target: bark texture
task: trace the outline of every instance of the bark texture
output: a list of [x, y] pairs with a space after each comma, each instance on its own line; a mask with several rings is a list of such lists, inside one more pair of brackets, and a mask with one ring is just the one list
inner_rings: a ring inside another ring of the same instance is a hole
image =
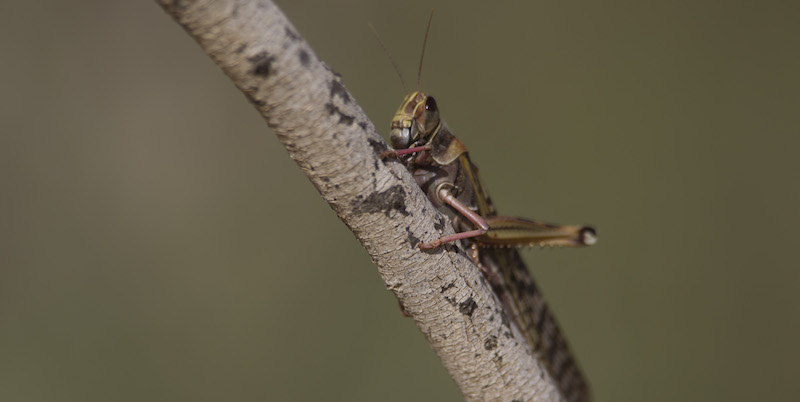
[[344, 85], [340, 76], [321, 60], [273, 2], [264, 0], [156, 0], [223, 70], [263, 116], [289, 153], [343, 222], [350, 228], [372, 258], [386, 284], [425, 335], [467, 400], [538, 401], [562, 400], [553, 380], [528, 350], [525, 339], [504, 314], [501, 305], [477, 267], [460, 247], [452, 245], [424, 253], [415, 246], [421, 241], [430, 241], [453, 231], [447, 219], [437, 211], [420, 190], [402, 164], [394, 160], [382, 161], [378, 155], [388, 147]]

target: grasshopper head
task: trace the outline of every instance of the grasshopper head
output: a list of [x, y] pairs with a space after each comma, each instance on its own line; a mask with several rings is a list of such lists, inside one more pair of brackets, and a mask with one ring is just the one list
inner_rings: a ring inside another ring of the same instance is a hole
[[407, 148], [414, 144], [426, 144], [440, 123], [438, 107], [434, 98], [418, 91], [407, 95], [392, 121], [390, 138], [392, 145], [395, 149]]

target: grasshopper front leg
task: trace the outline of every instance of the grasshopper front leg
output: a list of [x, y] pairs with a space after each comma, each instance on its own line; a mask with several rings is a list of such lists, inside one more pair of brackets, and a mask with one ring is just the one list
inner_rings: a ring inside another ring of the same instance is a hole
[[419, 146], [410, 148], [400, 149], [391, 149], [383, 152], [379, 155], [381, 159], [386, 159], [388, 158], [411, 154], [424, 151], [429, 151], [432, 147], [429, 145]]

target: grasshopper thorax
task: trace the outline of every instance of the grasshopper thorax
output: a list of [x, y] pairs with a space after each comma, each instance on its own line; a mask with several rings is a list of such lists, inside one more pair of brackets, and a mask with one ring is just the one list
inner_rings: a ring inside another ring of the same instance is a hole
[[392, 121], [391, 128], [390, 138], [392, 145], [395, 149], [407, 148], [413, 145], [421, 145], [427, 143], [440, 126], [440, 121], [438, 107], [434, 98], [419, 91], [415, 91], [406, 96]]

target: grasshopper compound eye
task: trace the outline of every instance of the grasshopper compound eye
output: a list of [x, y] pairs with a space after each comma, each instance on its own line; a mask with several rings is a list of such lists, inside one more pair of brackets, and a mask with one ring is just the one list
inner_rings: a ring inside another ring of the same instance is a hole
[[420, 128], [423, 133], [423, 137], [430, 137], [439, 125], [440, 121], [439, 116], [439, 112], [437, 104], [435, 100], [432, 96], [426, 96], [425, 101], [423, 106], [424, 110], [418, 120]]
[[426, 101], [425, 104], [425, 110], [429, 112], [437, 112], [438, 108], [437, 104], [435, 100], [432, 96], [428, 96]]

